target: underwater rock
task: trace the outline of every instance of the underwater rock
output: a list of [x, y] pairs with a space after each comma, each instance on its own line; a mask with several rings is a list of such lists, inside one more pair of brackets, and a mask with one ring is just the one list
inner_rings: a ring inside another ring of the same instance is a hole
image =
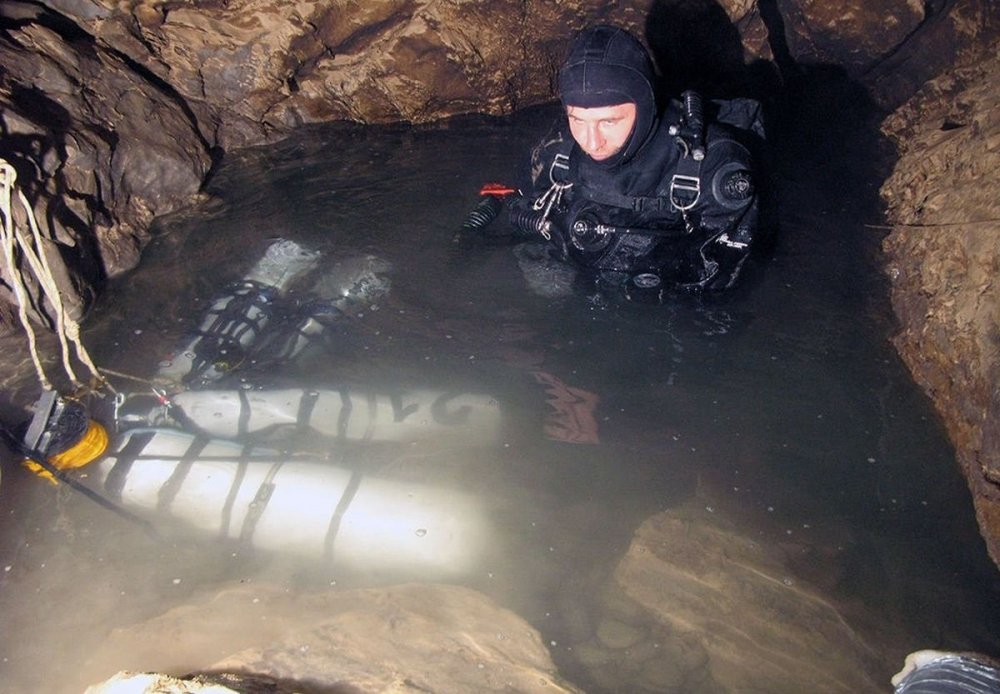
[[116, 631], [96, 647], [84, 673], [93, 681], [104, 673], [124, 670], [175, 673], [247, 672], [288, 685], [309, 686], [309, 690], [423, 692], [464, 694], [468, 692], [544, 692], [550, 694], [572, 694], [580, 691], [559, 679], [549, 654], [537, 631], [522, 619], [474, 590], [439, 584], [407, 584], [378, 588], [295, 595], [275, 586], [245, 584], [221, 592], [205, 602], [178, 607], [147, 622]]
[[208, 676], [197, 676], [177, 678], [157, 673], [136, 673], [122, 671], [104, 682], [88, 687], [84, 694], [292, 694], [295, 690], [285, 688], [272, 680], [253, 676], [225, 673]]
[[779, 548], [766, 546], [725, 525], [717, 514], [704, 518], [686, 518], [681, 512], [667, 511], [648, 519], [636, 533], [629, 549], [616, 570], [615, 577], [625, 594], [639, 603], [669, 632], [677, 647], [664, 645], [660, 658], [671, 658], [673, 650], [703, 653], [705, 668], [721, 691], [814, 692], [878, 692], [884, 689], [869, 673], [874, 669], [873, 653], [821, 591], [814, 591], [789, 570], [788, 561]]

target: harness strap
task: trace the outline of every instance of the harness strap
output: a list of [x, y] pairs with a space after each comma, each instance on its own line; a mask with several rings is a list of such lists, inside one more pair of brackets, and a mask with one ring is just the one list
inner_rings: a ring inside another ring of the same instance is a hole
[[630, 196], [613, 192], [601, 191], [578, 185], [577, 190], [585, 199], [602, 204], [631, 210], [635, 212], [660, 211], [671, 208], [671, 201], [665, 197], [643, 196]]
[[557, 152], [550, 168], [551, 188], [535, 201], [534, 209], [539, 210], [545, 207], [545, 218], [554, 203], [558, 204], [564, 191], [571, 187], [586, 200], [639, 213], [673, 210], [684, 214], [698, 203], [701, 194], [700, 177], [703, 158], [696, 158], [692, 149], [683, 138], [677, 136], [676, 140], [682, 152], [676, 171], [671, 178], [667, 196], [636, 196], [595, 189], [578, 182], [574, 184], [567, 181], [578, 168], [576, 158]]
[[677, 170], [671, 178], [669, 200], [673, 208], [679, 211], [684, 215], [697, 204], [700, 198], [700, 176], [702, 164], [704, 157], [696, 158], [694, 154], [684, 139], [678, 137], [677, 141], [682, 150], [683, 154], [677, 165]]

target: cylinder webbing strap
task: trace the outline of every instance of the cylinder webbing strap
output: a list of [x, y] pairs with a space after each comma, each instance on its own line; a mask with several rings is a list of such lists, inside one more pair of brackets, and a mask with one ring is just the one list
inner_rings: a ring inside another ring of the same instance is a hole
[[253, 500], [249, 505], [241, 530], [240, 543], [243, 548], [249, 549], [252, 544], [252, 540], [255, 529], [266, 508], [275, 488], [273, 481], [284, 462], [277, 462], [271, 466], [264, 480], [261, 484]]
[[129, 473], [134, 463], [154, 436], [154, 432], [141, 432], [130, 435], [127, 441], [120, 451], [114, 454], [115, 462], [104, 481], [104, 492], [114, 499], [121, 500], [123, 490]]
[[300, 400], [296, 418], [296, 424], [298, 429], [303, 431], [308, 429], [312, 414], [319, 397], [319, 392], [314, 390], [306, 390], [303, 394]]
[[360, 472], [354, 471], [331, 517], [324, 543], [324, 557], [328, 560], [332, 560], [334, 555], [334, 545], [343, 517], [354, 498], [361, 484], [363, 477]]
[[337, 439], [342, 442], [347, 439], [347, 427], [352, 413], [353, 405], [349, 391], [345, 389], [341, 389], [339, 394], [341, 399], [342, 406], [339, 413], [337, 425]]
[[220, 522], [220, 538], [227, 538], [229, 534], [229, 528], [231, 520], [232, 511], [237, 495], [245, 477], [249, 465], [247, 459], [252, 448], [252, 444], [246, 444], [242, 449], [240, 458], [234, 476], [233, 481], [223, 506]]

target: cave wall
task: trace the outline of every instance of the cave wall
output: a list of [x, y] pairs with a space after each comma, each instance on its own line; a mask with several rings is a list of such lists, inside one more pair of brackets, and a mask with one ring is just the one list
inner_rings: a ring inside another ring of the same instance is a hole
[[[680, 74], [694, 87], [725, 83], [763, 88], [780, 80], [781, 64], [832, 62], [860, 74], [888, 56], [927, 19], [921, 5], [911, 0], [822, 4], [813, 0], [620, 0], [566, 0], [559, 2], [532, 0], [395, 0], [377, 3], [331, 0], [288, 3], [278, 0], [4, 0], [0, 12], [0, 155], [15, 165], [19, 177], [74, 280], [63, 288], [83, 306], [104, 280], [136, 265], [152, 218], [189, 203], [221, 152], [281, 137], [300, 124], [344, 119], [367, 123], [395, 121], [425, 122], [463, 113], [505, 114], [552, 98], [555, 74], [573, 30], [595, 21], [614, 21], [646, 37], [667, 77]], [[883, 24], [885, 14], [894, 17], [889, 31]]]
[[1000, 261], [1000, 82], [1000, 34], [996, 12], [988, 18], [992, 31], [968, 46], [968, 52], [951, 68], [929, 82], [882, 123], [884, 132], [896, 142], [900, 157], [881, 190], [892, 230], [883, 242], [893, 308], [901, 324], [894, 343], [917, 381], [933, 400], [944, 421], [973, 495], [977, 517], [993, 561], [1000, 565]]
[[[995, 0], [492, 0], [299, 0], [2, 0], [0, 12], [0, 157], [11, 163], [47, 239], [44, 244], [72, 313], [82, 315], [107, 280], [137, 265], [153, 218], [190, 204], [223, 152], [278, 139], [302, 124], [343, 119], [366, 123], [398, 121], [425, 122], [469, 112], [499, 115], [552, 99], [555, 73], [573, 30], [598, 20], [623, 24], [645, 38], [668, 85], [764, 96], [809, 66], [834, 66], [865, 86], [876, 103], [893, 112], [883, 127], [901, 155], [882, 191], [893, 226], [884, 243], [893, 304], [900, 321], [896, 346], [946, 421], [977, 502], [977, 510], [987, 538], [1000, 538], [1000, 407], [998, 343], [997, 148], [997, 5]], [[11, 329], [9, 269], [0, 266], [0, 330]], [[999, 540], [989, 540], [991, 553], [1000, 562]]]

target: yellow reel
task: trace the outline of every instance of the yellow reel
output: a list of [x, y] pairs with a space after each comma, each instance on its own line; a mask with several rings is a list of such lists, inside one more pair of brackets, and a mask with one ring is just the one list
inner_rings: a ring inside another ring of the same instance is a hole
[[[102, 425], [94, 421], [90, 421], [87, 429], [80, 441], [70, 448], [49, 458], [50, 465], [60, 470], [76, 469], [84, 466], [97, 459], [106, 451], [109, 441], [108, 433]], [[56, 485], [57, 481], [52, 474], [35, 461], [26, 458], [24, 462], [25, 467], [41, 477]]]

